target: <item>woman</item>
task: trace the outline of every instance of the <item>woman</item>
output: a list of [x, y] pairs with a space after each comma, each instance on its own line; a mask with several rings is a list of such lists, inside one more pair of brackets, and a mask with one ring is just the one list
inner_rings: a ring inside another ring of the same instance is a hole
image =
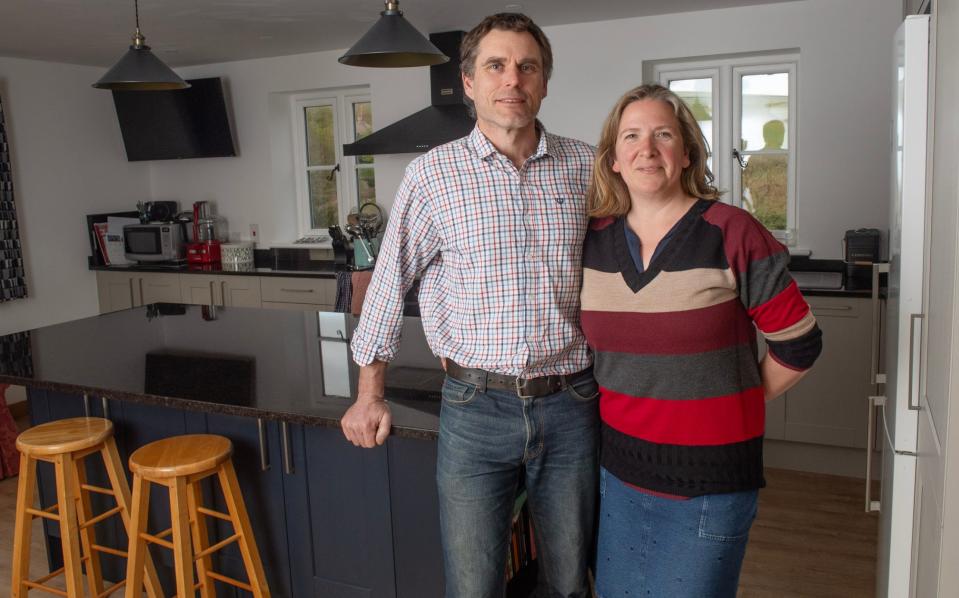
[[[796, 384], [821, 351], [821, 334], [814, 317], [787, 270], [788, 252], [749, 212], [721, 203], [706, 163], [706, 144], [691, 110], [673, 93], [659, 85], [643, 85], [622, 96], [603, 127], [589, 194], [591, 222], [583, 254], [582, 327], [594, 352], [595, 376], [601, 388], [600, 407], [602, 422], [601, 501], [596, 578], [597, 595], [603, 598], [627, 596], [735, 596], [748, 533], [756, 512], [757, 490], [764, 485], [762, 461], [764, 403]], [[755, 329], [763, 334], [770, 350], [759, 362]]]

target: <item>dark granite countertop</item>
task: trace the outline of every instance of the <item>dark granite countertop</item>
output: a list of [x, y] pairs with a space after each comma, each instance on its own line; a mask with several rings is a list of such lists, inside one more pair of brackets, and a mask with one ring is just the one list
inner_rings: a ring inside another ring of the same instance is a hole
[[[168, 315], [147, 319], [147, 308], [137, 308], [31, 330], [34, 376], [30, 379], [0, 375], [0, 381], [45, 389], [194, 410], [286, 421], [309, 425], [339, 427], [339, 419], [355, 398], [358, 369], [353, 363], [348, 344], [339, 338], [339, 332], [349, 338], [358, 320], [348, 314], [261, 309], [221, 308], [215, 321], [203, 320], [200, 307], [187, 305], [185, 315]], [[391, 404], [394, 434], [405, 437], [436, 438], [443, 371], [426, 344], [418, 317], [406, 317], [401, 348], [388, 373], [386, 395]], [[328, 336], [320, 338], [320, 313]], [[175, 356], [171, 359], [151, 357], [151, 366], [147, 366], [147, 355]], [[225, 393], [215, 390], [225, 387], [242, 390]]]
[[319, 278], [335, 278], [336, 269], [331, 261], [321, 269], [279, 269], [268, 267], [239, 266], [233, 267], [217, 263], [209, 266], [197, 266], [185, 264], [139, 264], [110, 266], [96, 265], [91, 265], [90, 269], [95, 271], [134, 272], [151, 272], [220, 275], [259, 276], [273, 276]]

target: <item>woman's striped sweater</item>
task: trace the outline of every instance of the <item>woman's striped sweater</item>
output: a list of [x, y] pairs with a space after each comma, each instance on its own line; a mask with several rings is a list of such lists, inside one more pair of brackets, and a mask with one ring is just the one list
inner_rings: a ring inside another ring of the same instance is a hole
[[764, 335], [771, 357], [789, 369], [809, 369], [821, 351], [821, 333], [813, 315], [788, 272], [788, 251], [746, 211], [719, 202], [700, 200], [682, 218], [666, 246], [640, 274], [628, 251], [623, 218], [594, 219], [586, 236], [583, 255], [582, 328], [594, 353], [594, 373], [601, 388], [600, 405], [603, 443], [601, 464], [623, 481], [656, 492], [687, 496], [755, 489], [764, 486], [762, 461], [765, 403], [757, 356], [756, 327]]

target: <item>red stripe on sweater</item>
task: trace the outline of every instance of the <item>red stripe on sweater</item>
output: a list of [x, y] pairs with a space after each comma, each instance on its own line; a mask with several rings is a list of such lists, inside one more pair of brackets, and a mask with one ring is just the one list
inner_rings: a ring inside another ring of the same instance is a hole
[[727, 444], [745, 441], [760, 436], [764, 433], [764, 393], [760, 386], [733, 395], [689, 400], [661, 400], [652, 398], [634, 397], [601, 388], [600, 407], [601, 418], [608, 425], [622, 433], [655, 443], [694, 446], [705, 446]]
[[753, 319], [760, 330], [767, 333], [777, 332], [795, 324], [805, 317], [810, 308], [802, 296], [796, 283], [792, 281], [784, 290], [768, 301], [749, 310], [749, 314]]
[[581, 313], [581, 327], [592, 348], [597, 351], [666, 355], [701, 353], [754, 342], [755, 336], [753, 325], [740, 301], [736, 298], [720, 304], [704, 308], [685, 311], [650, 313], [593, 311], [585, 310]]

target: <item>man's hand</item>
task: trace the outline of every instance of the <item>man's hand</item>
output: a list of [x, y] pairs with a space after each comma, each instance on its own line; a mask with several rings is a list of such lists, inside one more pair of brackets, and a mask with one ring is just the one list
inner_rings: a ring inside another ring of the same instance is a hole
[[390, 432], [392, 417], [389, 407], [385, 400], [380, 399], [371, 401], [364, 401], [358, 400], [350, 407], [341, 420], [341, 426], [346, 438], [356, 446], [366, 448], [372, 448], [384, 443]]
[[366, 448], [372, 448], [385, 442], [390, 432], [392, 417], [389, 407], [384, 399], [386, 362], [375, 361], [371, 364], [360, 368], [357, 398], [355, 402], [346, 412], [341, 420], [341, 427], [346, 438], [356, 446]]

